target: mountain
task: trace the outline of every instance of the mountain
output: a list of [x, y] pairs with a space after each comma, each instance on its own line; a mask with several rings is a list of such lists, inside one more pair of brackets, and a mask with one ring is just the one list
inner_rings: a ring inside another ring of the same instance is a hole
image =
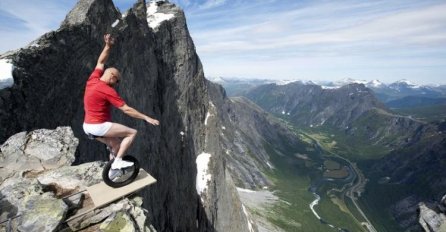
[[373, 86], [369, 85], [368, 87], [372, 89], [376, 94], [377, 97], [384, 102], [386, 102], [398, 99], [409, 96], [416, 96], [432, 98], [437, 98], [446, 96], [446, 91], [439, 86], [417, 85], [406, 80], [401, 80], [387, 85]]
[[228, 96], [242, 96], [245, 92], [254, 87], [272, 82], [271, 80], [259, 79], [248, 79], [236, 78], [214, 77], [208, 77], [208, 79], [212, 82], [222, 85], [225, 89]]
[[[356, 161], [366, 177], [368, 182], [364, 193], [360, 195], [361, 202], [365, 205], [373, 221], [379, 225], [379, 230], [388, 231], [417, 231], [421, 229], [418, 219], [418, 203], [435, 201], [442, 197], [446, 188], [445, 173], [443, 166], [446, 148], [446, 127], [444, 121], [435, 124], [422, 122], [411, 118], [395, 114], [376, 98], [374, 92], [362, 84], [351, 84], [336, 88], [323, 88], [318, 85], [295, 82], [285, 85], [270, 84], [259, 86], [247, 92], [245, 96], [267, 111], [278, 117], [290, 122], [297, 127], [314, 134], [329, 134], [332, 138], [328, 139], [323, 137], [319, 143], [329, 140], [336, 141], [335, 148], [330, 151], [340, 154], [350, 160]], [[389, 225], [396, 222], [396, 227]]]
[[221, 142], [221, 147], [225, 151], [228, 167], [238, 187], [250, 189], [262, 189], [272, 185], [271, 181], [265, 174], [268, 170], [270, 171], [274, 169], [267, 146], [279, 151], [287, 151], [291, 147], [295, 147], [299, 146], [299, 139], [284, 124], [280, 122], [274, 117], [249, 100], [243, 97], [234, 97], [228, 98], [225, 91], [222, 86], [209, 82], [208, 87], [213, 104], [217, 110], [217, 114], [215, 116], [222, 127], [220, 130]]
[[[300, 82], [296, 82], [280, 86], [281, 85], [272, 84], [259, 86], [249, 91], [245, 96], [267, 111], [273, 114], [289, 121], [300, 127], [329, 130], [334, 130], [339, 133], [354, 139], [347, 139], [352, 145], [360, 143], [369, 146], [385, 147], [390, 150], [400, 146], [415, 141], [416, 137], [417, 132], [423, 123], [409, 118], [391, 113], [384, 104], [383, 104], [374, 96], [373, 92], [362, 84], [352, 84], [332, 89], [325, 89], [318, 85], [310, 84], [304, 84]], [[413, 141], [409, 138], [415, 138]]]
[[423, 107], [437, 105], [446, 105], [446, 98], [433, 98], [418, 96], [407, 96], [402, 98], [386, 102], [386, 106], [390, 107], [391, 108], [404, 108]]
[[[113, 115], [114, 120], [137, 129], [138, 134], [129, 153], [136, 157], [144, 168], [158, 180], [157, 184], [142, 190], [143, 206], [152, 220], [153, 227], [158, 231], [253, 231], [256, 227], [250, 223], [248, 214], [242, 206], [224, 160], [225, 155], [219, 147], [220, 142], [217, 130], [206, 125], [205, 121], [207, 113], [212, 109], [202, 66], [187, 28], [184, 12], [174, 5], [164, 1], [151, 2], [148, 6], [144, 0], [140, 0], [124, 14], [118, 11], [111, 0], [80, 0], [70, 12], [57, 30], [46, 33], [27, 47], [1, 55], [0, 59], [5, 59], [13, 65], [12, 74], [14, 84], [0, 90], [0, 143], [18, 132], [44, 128], [56, 128], [60, 126], [70, 126], [79, 142], [76, 152], [75, 165], [107, 158], [105, 148], [99, 142], [88, 140], [82, 130], [83, 116], [83, 94], [87, 78], [92, 71], [103, 46], [103, 35], [110, 31], [116, 38], [116, 44], [113, 48], [107, 65], [119, 68], [123, 77], [117, 90], [129, 105], [160, 120], [160, 126], [153, 127], [114, 110]], [[197, 162], [203, 159], [207, 161], [203, 169], [198, 169]]]

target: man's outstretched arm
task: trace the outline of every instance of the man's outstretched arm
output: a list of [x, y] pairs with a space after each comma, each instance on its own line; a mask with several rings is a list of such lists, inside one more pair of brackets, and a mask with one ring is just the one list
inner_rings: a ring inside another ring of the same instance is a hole
[[105, 34], [107, 35], [104, 35], [105, 46], [100, 55], [97, 62], [96, 69], [100, 69], [104, 70], [104, 68], [105, 64], [108, 59], [110, 53], [111, 47], [112, 47], [114, 43], [114, 38], [109, 34]]
[[159, 125], [159, 121], [150, 117], [146, 115], [141, 113], [135, 109], [131, 107], [126, 104], [118, 108], [126, 114], [134, 118], [141, 119], [142, 119], [151, 124], [157, 126], [155, 125]]

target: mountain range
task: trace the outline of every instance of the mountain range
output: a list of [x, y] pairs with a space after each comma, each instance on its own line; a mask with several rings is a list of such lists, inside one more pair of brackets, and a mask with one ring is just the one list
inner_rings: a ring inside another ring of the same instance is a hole
[[322, 88], [329, 89], [339, 88], [349, 84], [362, 84], [366, 87], [372, 89], [381, 101], [386, 102], [408, 96], [418, 96], [434, 98], [446, 97], [446, 85], [418, 85], [404, 79], [391, 83], [385, 83], [378, 80], [367, 81], [351, 79], [349, 78], [337, 81], [313, 81], [291, 80], [252, 79], [232, 78], [217, 77], [216, 78], [210, 78], [210, 80], [224, 86], [228, 91], [228, 96], [242, 95], [246, 91], [255, 86], [274, 83], [278, 85], [282, 85], [295, 82], [299, 82], [303, 84], [313, 84], [321, 86]]
[[[418, 202], [424, 201], [429, 203], [433, 199], [439, 200], [444, 194], [446, 172], [441, 167], [444, 162], [446, 143], [446, 135], [444, 131], [444, 120], [436, 123], [429, 123], [396, 113], [379, 100], [373, 90], [360, 83], [355, 83], [329, 88], [312, 83], [293, 82], [286, 84], [266, 84], [253, 87], [243, 94], [263, 109], [280, 118], [290, 122], [295, 126], [311, 133], [331, 134], [333, 147], [331, 151], [358, 163], [370, 182], [365, 192], [363, 200], [364, 204], [379, 205], [392, 215], [402, 229], [418, 230], [419, 226], [416, 220], [417, 216]], [[387, 193], [396, 186], [400, 186], [398, 194], [391, 194], [385, 204], [380, 204], [379, 196]], [[406, 83], [398, 83], [386, 89], [397, 86], [404, 86], [409, 89], [424, 89], [411, 87]], [[392, 231], [396, 228], [390, 229], [383, 227], [384, 231]], [[379, 211], [378, 207], [373, 209]]]

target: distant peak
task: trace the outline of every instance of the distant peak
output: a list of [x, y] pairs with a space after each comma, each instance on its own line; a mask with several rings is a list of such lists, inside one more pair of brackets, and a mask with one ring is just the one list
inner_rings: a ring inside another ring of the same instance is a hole
[[381, 87], [385, 85], [385, 84], [380, 81], [376, 79], [374, 80], [373, 80], [367, 83], [366, 86], [371, 87]]
[[367, 81], [363, 80], [358, 80], [350, 78], [344, 78], [346, 79], [342, 79], [337, 81], [333, 83], [336, 86], [341, 86], [355, 83], [358, 84], [367, 84]]
[[280, 80], [274, 83], [277, 85], [286, 85], [292, 83], [300, 81], [298, 80]]

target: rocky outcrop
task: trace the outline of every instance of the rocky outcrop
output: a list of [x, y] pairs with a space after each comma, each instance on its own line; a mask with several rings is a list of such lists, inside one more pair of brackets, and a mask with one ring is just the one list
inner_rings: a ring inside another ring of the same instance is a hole
[[[445, 232], [446, 230], [446, 219], [445, 212], [446, 214], [444, 202], [440, 202], [436, 207], [435, 205], [433, 209], [427, 206], [425, 203], [421, 202], [420, 204], [419, 202], [419, 220], [418, 220], [423, 229], [427, 232]], [[443, 197], [442, 201], [445, 198]]]
[[[76, 164], [105, 159], [107, 155], [105, 147], [96, 141], [87, 140], [81, 128], [83, 120], [83, 93], [86, 80], [92, 71], [103, 46], [103, 34], [110, 31], [117, 39], [107, 65], [118, 67], [123, 77], [117, 90], [129, 105], [160, 120], [161, 126], [153, 127], [117, 112], [113, 112], [114, 120], [137, 129], [138, 135], [129, 153], [138, 158], [143, 168], [153, 175], [158, 181], [155, 187], [143, 190], [144, 205], [153, 221], [153, 227], [160, 231], [248, 231], [248, 221], [244, 213], [224, 161], [217, 134], [205, 126], [206, 113], [211, 110], [202, 66], [187, 28], [184, 12], [174, 5], [164, 1], [146, 3], [140, 0], [124, 14], [118, 11], [111, 0], [81, 0], [67, 16], [59, 29], [44, 35], [25, 48], [2, 55], [0, 58], [9, 60], [13, 65], [14, 85], [0, 90], [0, 143], [15, 133], [41, 128], [55, 128], [62, 125], [70, 125], [79, 142], [76, 153]], [[196, 157], [203, 153], [212, 154], [207, 171], [211, 176], [204, 191], [196, 192], [197, 170]]]
[[[87, 209], [92, 206], [88, 201], [88, 196], [81, 192], [87, 187], [102, 181], [101, 175], [104, 162], [87, 163], [77, 166], [70, 166], [74, 160], [74, 152], [78, 142], [69, 127], [59, 127], [54, 130], [41, 129], [27, 133], [22, 132], [10, 137], [0, 148], [1, 166], [0, 195], [0, 221], [11, 220], [0, 225], [1, 229], [10, 228], [14, 231], [58, 231], [68, 227], [73, 230], [88, 229], [97, 226], [112, 231], [118, 228], [134, 228], [134, 231], [142, 231], [151, 227], [141, 207], [142, 203], [141, 197], [136, 196], [131, 199], [124, 199], [79, 218], [69, 221], [66, 225], [65, 221], [79, 211]], [[32, 161], [42, 164], [26, 166]], [[124, 220], [115, 215], [126, 215]]]
[[54, 130], [50, 130], [42, 129], [33, 131], [29, 133], [23, 132], [17, 134], [8, 139], [4, 144], [0, 146], [1, 151], [0, 156], [0, 181], [4, 181], [6, 178], [10, 177], [16, 173], [20, 173], [22, 175], [30, 175], [47, 170], [69, 165], [74, 162], [76, 148], [78, 143], [78, 139], [74, 137], [72, 130], [68, 127], [59, 127]]

